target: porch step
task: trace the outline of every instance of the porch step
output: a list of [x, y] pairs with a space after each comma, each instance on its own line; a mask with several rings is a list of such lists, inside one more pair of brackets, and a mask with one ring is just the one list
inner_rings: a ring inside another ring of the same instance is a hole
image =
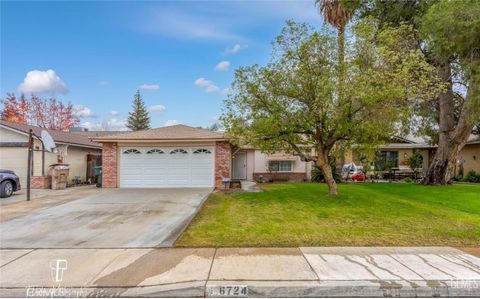
[[232, 179], [230, 183], [230, 189], [240, 189], [242, 188], [242, 184], [240, 180]]

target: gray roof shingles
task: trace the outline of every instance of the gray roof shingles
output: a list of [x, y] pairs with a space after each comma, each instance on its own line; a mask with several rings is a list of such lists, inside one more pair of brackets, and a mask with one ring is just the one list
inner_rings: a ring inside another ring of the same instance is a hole
[[201, 128], [192, 127], [180, 124], [166, 127], [157, 128], [138, 131], [130, 132], [123, 132], [109, 135], [105, 135], [94, 138], [93, 139], [100, 142], [108, 140], [122, 140], [120, 141], [129, 140], [199, 140], [222, 140], [226, 138], [222, 132], [216, 132]]

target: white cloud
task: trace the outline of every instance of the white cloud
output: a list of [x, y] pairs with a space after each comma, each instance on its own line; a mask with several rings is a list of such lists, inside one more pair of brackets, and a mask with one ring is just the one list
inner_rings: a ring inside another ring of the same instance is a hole
[[159, 90], [160, 88], [161, 87], [157, 84], [142, 84], [139, 88], [142, 90]]
[[217, 92], [219, 91], [219, 87], [215, 85], [209, 85], [211, 86], [207, 86], [205, 90], [206, 90], [207, 93]]
[[146, 17], [143, 23], [143, 30], [161, 35], [184, 39], [196, 39], [219, 40], [224, 40], [241, 39], [240, 37], [228, 31], [228, 20], [220, 20], [220, 17], [213, 21], [212, 16], [190, 12], [167, 9], [163, 9], [158, 11], [150, 12], [151, 15]]
[[206, 78], [201, 77], [194, 81], [194, 85], [198, 86], [199, 87], [204, 88], [207, 93], [218, 92], [220, 91], [220, 89], [213, 81], [205, 79]]
[[155, 105], [151, 106], [148, 110], [150, 111], [148, 112], [162, 112], [166, 110], [166, 108], [162, 105]]
[[29, 71], [26, 75], [23, 82], [18, 86], [18, 90], [23, 93], [68, 93], [68, 89], [66, 85], [55, 72], [54, 70], [50, 69], [46, 71], [35, 70]]
[[238, 52], [242, 49], [244, 49], [248, 47], [249, 46], [245, 45], [236, 44], [229, 48], [228, 48], [224, 51], [224, 55], [228, 55], [237, 53]]
[[121, 119], [113, 118], [109, 120], [103, 122], [102, 125], [105, 129], [106, 130], [119, 130], [121, 131], [128, 130], [126, 126], [127, 120], [125, 119]]
[[99, 81], [98, 85], [99, 83], [99, 86], [105, 87], [103, 86], [108, 86], [109, 84], [109, 82], [107, 81]]
[[226, 44], [233, 47], [235, 42], [242, 45], [251, 41], [243, 34], [274, 24], [282, 24], [288, 19], [292, 19], [298, 22], [307, 22], [318, 28], [323, 26], [323, 20], [315, 6], [314, 1], [301, 1], [190, 1], [188, 5], [178, 9], [165, 5], [157, 8], [148, 6], [143, 6], [130, 14], [129, 18], [125, 18], [126, 23], [135, 30], [182, 39], [203, 39], [228, 41], [233, 44]]
[[73, 114], [78, 117], [81, 118], [96, 118], [97, 116], [90, 108], [82, 105], [75, 105], [73, 108]]
[[218, 63], [215, 67], [216, 70], [221, 71], [227, 71], [230, 66], [230, 62], [228, 61], [222, 61]]
[[116, 118], [112, 118], [99, 123], [87, 122], [83, 122], [80, 126], [86, 128], [90, 131], [125, 131], [129, 129], [126, 126], [126, 119], [122, 119], [122, 120]]
[[116, 116], [120, 113], [118, 111], [114, 110], [113, 109], [110, 113], [111, 116]]
[[176, 120], [167, 120], [164, 125], [165, 126], [171, 126], [179, 124], [180, 123]]
[[230, 88], [227, 87], [227, 88], [222, 89], [222, 95], [229, 95], [231, 91]]

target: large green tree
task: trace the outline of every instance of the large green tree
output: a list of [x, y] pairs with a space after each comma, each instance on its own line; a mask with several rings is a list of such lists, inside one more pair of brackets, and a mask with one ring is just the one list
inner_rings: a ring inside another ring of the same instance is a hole
[[247, 143], [269, 153], [281, 150], [298, 155], [305, 161], [313, 161], [323, 172], [331, 195], [337, 195], [337, 189], [330, 164], [331, 155], [340, 142], [344, 146], [351, 144], [372, 146], [381, 143], [394, 133], [398, 122], [404, 114], [405, 102], [411, 98], [429, 96], [433, 83], [429, 75], [430, 69], [417, 50], [410, 50], [401, 37], [409, 34], [410, 29], [406, 27], [385, 31], [378, 35], [370, 22], [362, 22], [354, 28], [355, 37], [350, 41], [344, 64], [347, 84], [343, 87], [345, 96], [339, 97], [337, 36], [328, 31], [322, 33], [314, 32], [307, 25], [294, 23], [290, 21], [274, 42], [274, 49], [271, 62], [263, 67], [256, 65], [237, 69], [232, 87], [233, 93], [225, 102], [225, 110], [222, 119], [228, 135], [241, 143]]
[[411, 24], [416, 29], [416, 34], [412, 35], [417, 46], [422, 52], [426, 61], [433, 66], [445, 85], [445, 90], [431, 99], [414, 102], [414, 128], [417, 134], [430, 136], [433, 143], [438, 145], [437, 149], [427, 173], [423, 181], [424, 184], [445, 184], [450, 181], [458, 154], [467, 141], [469, 135], [472, 131], [474, 124], [479, 122], [480, 112], [479, 88], [480, 36], [480, 2], [476, 0], [451, 1], [445, 0], [415, 0], [393, 1], [371, 0], [363, 2], [362, 16], [373, 16], [378, 20], [381, 27], [398, 26], [405, 23]]
[[133, 110], [129, 114], [126, 126], [133, 131], [144, 130], [150, 128], [150, 119], [148, 111], [145, 106], [145, 102], [143, 100], [139, 91], [137, 91], [134, 96], [132, 106]]
[[421, 20], [420, 32], [426, 42], [426, 46], [431, 52], [438, 69], [438, 73], [447, 84], [448, 89], [438, 97], [438, 146], [435, 156], [423, 182], [427, 184], [444, 184], [449, 182], [453, 174], [459, 153], [467, 141], [475, 125], [480, 119], [480, 2], [476, 0], [464, 0], [460, 1], [439, 1], [431, 6]]

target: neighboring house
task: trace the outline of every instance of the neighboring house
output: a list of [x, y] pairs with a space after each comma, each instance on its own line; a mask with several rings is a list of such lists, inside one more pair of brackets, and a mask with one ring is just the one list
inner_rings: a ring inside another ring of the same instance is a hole
[[463, 172], [465, 176], [469, 171], [474, 171], [478, 174], [480, 174], [480, 135], [471, 135], [468, 140], [466, 144], [459, 153], [457, 161], [457, 165], [455, 169], [455, 174], [459, 174], [460, 168], [463, 167]]
[[[377, 159], [386, 163], [388, 161], [393, 161], [394, 167], [408, 171], [409, 169], [409, 165], [408, 161], [410, 157], [416, 153], [420, 153], [423, 158], [423, 163], [421, 171], [425, 174], [434, 156], [436, 145], [431, 145], [421, 138], [409, 138], [393, 137], [390, 143], [381, 146], [377, 154]], [[455, 169], [455, 174], [459, 174], [459, 170], [462, 166], [465, 175], [468, 171], [473, 170], [480, 174], [480, 136], [471, 135], [466, 144], [460, 152], [457, 159], [457, 165]], [[345, 163], [351, 163], [352, 161], [358, 165], [362, 165], [362, 163], [357, 155], [353, 155], [350, 153], [345, 156]]]
[[219, 188], [223, 187], [222, 179], [226, 178], [251, 180], [263, 175], [267, 181], [273, 174], [278, 179], [292, 179], [299, 180], [308, 179], [310, 172], [309, 163], [302, 162], [297, 156], [279, 154], [273, 155], [266, 155], [257, 150], [246, 148], [235, 148], [222, 133], [181, 125], [176, 125], [161, 128], [94, 137], [93, 140], [103, 144], [103, 186], [108, 188], [121, 187], [215, 187]]
[[[50, 165], [58, 162], [58, 160], [63, 158], [64, 163], [69, 164], [70, 169], [69, 178], [69, 182], [77, 176], [82, 182], [93, 177], [93, 171], [92, 167], [98, 159], [101, 154], [101, 144], [93, 142], [86, 135], [75, 133], [52, 130], [47, 130], [50, 134], [58, 147], [58, 153], [45, 152], [45, 157], [42, 170], [42, 142], [36, 137], [34, 137], [33, 171], [32, 175], [37, 176], [48, 175]], [[0, 169], [6, 169], [13, 170], [20, 178], [22, 186], [26, 187], [28, 160], [28, 138], [29, 130], [32, 129], [35, 136], [41, 136], [41, 131], [45, 129], [40, 127], [13, 123], [4, 121], [0, 121]]]

